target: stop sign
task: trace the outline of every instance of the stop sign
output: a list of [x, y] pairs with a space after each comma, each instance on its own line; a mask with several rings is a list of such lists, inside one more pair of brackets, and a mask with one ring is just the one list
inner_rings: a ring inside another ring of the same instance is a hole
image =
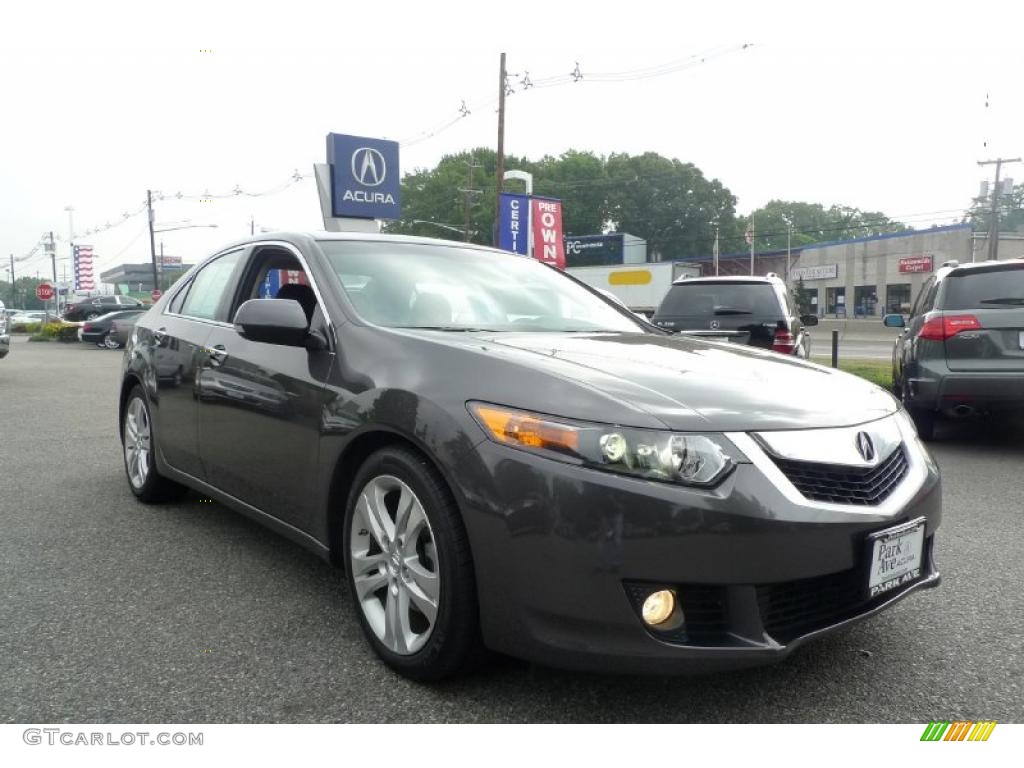
[[52, 299], [54, 295], [54, 289], [52, 285], [47, 283], [43, 283], [36, 286], [35, 293], [37, 298], [42, 301], [48, 301]]
[[162, 293], [159, 289], [155, 289], [151, 291], [151, 298], [154, 302], [160, 299]]

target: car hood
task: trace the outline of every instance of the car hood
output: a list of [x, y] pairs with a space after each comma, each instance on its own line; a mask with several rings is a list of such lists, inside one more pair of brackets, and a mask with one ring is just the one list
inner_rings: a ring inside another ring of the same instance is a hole
[[[898, 410], [898, 403], [886, 391], [855, 376], [790, 357], [746, 347], [682, 337], [651, 334], [631, 334], [484, 333], [472, 334], [438, 334], [483, 354], [497, 354], [577, 383], [633, 410], [643, 411], [673, 429], [705, 429], [717, 431], [748, 431], [849, 426], [881, 418]], [[565, 403], [564, 415], [571, 416], [572, 403]], [[625, 412], [611, 420], [625, 424]]]

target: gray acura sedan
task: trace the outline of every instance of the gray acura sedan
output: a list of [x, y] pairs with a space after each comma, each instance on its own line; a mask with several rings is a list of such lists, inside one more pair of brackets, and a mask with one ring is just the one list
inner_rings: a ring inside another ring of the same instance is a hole
[[913, 591], [940, 583], [932, 548], [942, 512], [939, 473], [906, 414], [888, 392], [847, 374], [757, 349], [669, 335], [581, 283], [539, 262], [469, 244], [393, 236], [276, 233], [233, 244], [191, 269], [136, 325], [125, 351], [120, 393], [120, 431], [129, 488], [144, 503], [173, 498], [189, 487], [267, 525], [343, 568], [367, 641], [388, 666], [416, 680], [436, 680], [473, 667], [487, 649], [562, 667], [639, 672], [690, 672], [761, 664], [783, 658], [806, 640], [884, 610]]

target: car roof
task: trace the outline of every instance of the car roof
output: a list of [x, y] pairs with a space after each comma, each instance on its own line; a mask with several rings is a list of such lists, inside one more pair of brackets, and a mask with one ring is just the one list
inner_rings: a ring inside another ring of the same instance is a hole
[[756, 275], [752, 276], [732, 276], [725, 276], [691, 277], [683, 276], [676, 279], [672, 285], [678, 285], [696, 283], [761, 283], [770, 284], [781, 280], [777, 277]]
[[1024, 267], [1024, 257], [1010, 259], [988, 260], [941, 267], [936, 273], [939, 280], [949, 276], [965, 276], [975, 272], [999, 271], [1004, 268], [1019, 268]]
[[229, 243], [219, 249], [217, 253], [253, 244], [279, 242], [283, 241], [296, 246], [310, 246], [316, 242], [335, 241], [341, 242], [348, 241], [379, 242], [401, 243], [465, 248], [514, 257], [520, 257], [511, 252], [467, 242], [399, 234], [379, 233], [310, 231], [279, 231], [263, 233]]

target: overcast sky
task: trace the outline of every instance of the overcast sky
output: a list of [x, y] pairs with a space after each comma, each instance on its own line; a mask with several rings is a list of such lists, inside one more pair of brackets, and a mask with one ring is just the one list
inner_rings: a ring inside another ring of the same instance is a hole
[[[248, 235], [250, 215], [258, 227], [322, 229], [314, 182], [309, 178], [270, 196], [177, 201], [173, 196], [273, 190], [324, 159], [328, 131], [409, 140], [454, 116], [464, 99], [473, 113], [437, 135], [402, 148], [402, 168], [431, 167], [446, 153], [495, 143], [498, 51], [507, 51], [509, 70], [536, 79], [569, 73], [579, 61], [582, 82], [515, 93], [508, 101], [506, 151], [531, 158], [573, 149], [604, 153], [653, 151], [693, 163], [737, 194], [740, 213], [776, 198], [878, 209], [917, 226], [954, 221], [993, 170], [975, 165], [980, 158], [1024, 155], [1024, 11], [1019, 3], [755, 3], [437, 2], [377, 3], [355, 12], [345, 3], [32, 3], [0, 23], [0, 256], [22, 258], [46, 230], [68, 239], [67, 205], [73, 206], [77, 240], [95, 246], [100, 269], [150, 258], [145, 216], [122, 217], [139, 209], [150, 187], [167, 198], [157, 205], [157, 227], [217, 224], [161, 234], [166, 252], [193, 261], [228, 241]], [[706, 53], [705, 62], [665, 76], [620, 83], [587, 82], [586, 73], [634, 70]], [[39, 256], [15, 265], [19, 274], [50, 273]], [[1024, 180], [1024, 164], [1005, 173]], [[87, 236], [108, 222], [119, 226]]]

